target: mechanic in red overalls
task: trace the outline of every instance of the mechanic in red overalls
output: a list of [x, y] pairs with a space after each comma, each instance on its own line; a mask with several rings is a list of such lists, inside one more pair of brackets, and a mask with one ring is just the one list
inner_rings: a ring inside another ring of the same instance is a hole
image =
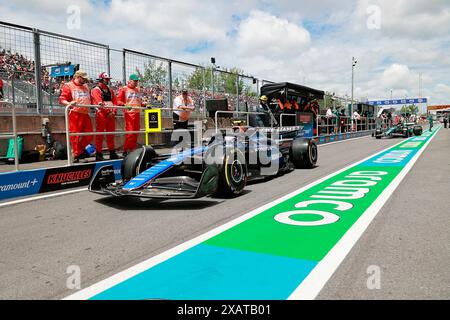
[[[117, 98], [119, 106], [126, 106], [131, 108], [124, 110], [125, 128], [126, 131], [140, 131], [140, 110], [135, 108], [132, 109], [131, 107], [144, 107], [145, 105], [142, 99], [142, 94], [138, 86], [139, 78], [136, 74], [131, 74], [127, 85], [120, 89]], [[125, 137], [124, 147], [123, 145], [124, 152], [123, 155], [126, 156], [130, 152], [136, 149], [137, 143], [138, 134], [127, 134]]]
[[[97, 86], [91, 90], [91, 97], [93, 105], [99, 105], [96, 114], [96, 132], [115, 132], [115, 122], [117, 111], [117, 109], [107, 107], [109, 106], [113, 106], [118, 104], [116, 95], [112, 89], [108, 86], [111, 78], [107, 73], [103, 72], [99, 75]], [[114, 135], [107, 135], [106, 139], [110, 157], [110, 159], [117, 159], [119, 158], [115, 151], [115, 139]], [[103, 135], [96, 135], [96, 146], [97, 150], [96, 157], [96, 161], [103, 161], [104, 159], [102, 151], [103, 145]]]
[[[60, 104], [67, 106], [72, 106], [69, 113], [69, 132], [76, 133], [93, 132], [93, 128], [89, 114], [89, 108], [76, 106], [79, 105], [91, 105], [91, 98], [89, 89], [87, 83], [89, 79], [87, 73], [79, 69], [75, 74], [72, 81], [69, 82], [63, 86], [59, 100]], [[73, 154], [75, 162], [80, 162], [78, 161], [86, 157], [85, 150], [86, 146], [90, 144], [92, 140], [92, 136], [71, 136], [70, 141], [72, 146]]]

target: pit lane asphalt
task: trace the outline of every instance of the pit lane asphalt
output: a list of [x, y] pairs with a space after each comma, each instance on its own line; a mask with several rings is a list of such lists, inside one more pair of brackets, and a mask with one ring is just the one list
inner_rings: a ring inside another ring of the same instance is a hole
[[[450, 133], [450, 129], [442, 128], [435, 137], [400, 185], [369, 226], [365, 232], [319, 294], [318, 299], [450, 299]], [[368, 289], [367, 284], [368, 279], [373, 273], [373, 269], [367, 269], [371, 266], [376, 266], [380, 269], [379, 289]]]
[[107, 198], [88, 192], [84, 192], [46, 199], [0, 208], [0, 299], [59, 299], [75, 292], [66, 288], [66, 281], [69, 276], [66, 271], [70, 265], [78, 265], [81, 269], [81, 284], [84, 288], [216, 227], [318, 179], [397, 143], [399, 139], [379, 140], [370, 137], [319, 147], [319, 166], [312, 170], [299, 170], [264, 182], [248, 185], [246, 193], [238, 198], [229, 200], [210, 198], [187, 201], [167, 201], [161, 202], [150, 200], [142, 201]]

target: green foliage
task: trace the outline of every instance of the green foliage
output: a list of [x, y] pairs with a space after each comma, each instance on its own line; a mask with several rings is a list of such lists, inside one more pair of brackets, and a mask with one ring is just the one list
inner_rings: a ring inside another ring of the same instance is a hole
[[[245, 84], [241, 77], [237, 83], [237, 75], [243, 73], [243, 71], [237, 68], [231, 68], [230, 70], [226, 69], [222, 72], [215, 70], [214, 75], [214, 91], [217, 92], [231, 94], [236, 94], [237, 86], [239, 89], [239, 94], [245, 94], [252, 97], [257, 96], [257, 92], [252, 91], [252, 86]], [[204, 88], [212, 92], [212, 67], [207, 67], [205, 68], [196, 68], [189, 74], [184, 73], [172, 74], [173, 87], [177, 89], [184, 87], [201, 91]], [[155, 60], [149, 60], [149, 62], [144, 65], [144, 70], [140, 70], [136, 67], [136, 72], [140, 78], [144, 86], [159, 85], [168, 85], [168, 71], [166, 65], [162, 62], [158, 62]]]
[[[232, 94], [236, 94], [237, 86], [237, 75], [242, 73], [242, 70], [235, 68], [229, 70], [225, 69], [226, 72], [221, 72], [217, 70], [214, 73], [214, 91], [217, 92]], [[210, 91], [212, 91], [212, 67], [208, 67], [203, 69], [197, 68], [191, 75], [187, 77], [186, 81], [188, 88], [194, 89], [201, 90], [205, 87]], [[239, 78], [238, 86], [239, 90], [239, 94], [248, 93], [250, 94], [251, 90], [251, 86], [245, 85], [243, 80]], [[256, 95], [256, 92], [251, 94]]]
[[166, 67], [163, 62], [157, 63], [156, 60], [149, 60], [149, 63], [144, 64], [144, 68], [143, 73], [136, 67], [136, 72], [140, 78], [142, 83], [144, 86], [159, 85], [166, 85], [168, 80], [168, 71]]
[[403, 106], [401, 109], [401, 113], [403, 113], [416, 114], [418, 111], [418, 107], [415, 105], [414, 104], [407, 106]]

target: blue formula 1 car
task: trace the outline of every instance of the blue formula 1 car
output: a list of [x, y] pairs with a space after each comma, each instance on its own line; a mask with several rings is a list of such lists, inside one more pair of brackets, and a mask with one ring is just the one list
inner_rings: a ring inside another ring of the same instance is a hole
[[248, 181], [262, 179], [299, 168], [313, 168], [316, 164], [318, 157], [318, 149], [314, 140], [301, 137], [301, 133], [297, 130], [282, 132], [263, 132], [250, 128], [245, 132], [233, 132], [233, 134], [218, 134], [204, 141], [201, 146], [194, 147], [181, 150], [174, 149], [169, 153], [159, 153], [150, 146], [146, 146], [132, 152], [123, 160], [121, 170], [122, 180], [116, 182], [112, 165], [102, 167], [91, 180], [89, 190], [96, 193], [113, 196], [129, 196], [145, 198], [180, 199], [191, 199], [210, 195], [229, 196], [237, 196], [242, 193]]

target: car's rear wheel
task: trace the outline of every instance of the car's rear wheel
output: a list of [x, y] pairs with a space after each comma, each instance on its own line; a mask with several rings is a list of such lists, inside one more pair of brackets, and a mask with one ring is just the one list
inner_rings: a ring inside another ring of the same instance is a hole
[[381, 129], [376, 129], [375, 134], [376, 139], [381, 139], [382, 133]]
[[422, 126], [414, 126], [413, 131], [414, 135], [417, 136], [421, 136], [423, 132], [423, 130]]
[[315, 141], [311, 139], [302, 138], [294, 139], [291, 149], [291, 153], [292, 161], [296, 168], [312, 168], [316, 165], [318, 158], [318, 150], [317, 145]]

